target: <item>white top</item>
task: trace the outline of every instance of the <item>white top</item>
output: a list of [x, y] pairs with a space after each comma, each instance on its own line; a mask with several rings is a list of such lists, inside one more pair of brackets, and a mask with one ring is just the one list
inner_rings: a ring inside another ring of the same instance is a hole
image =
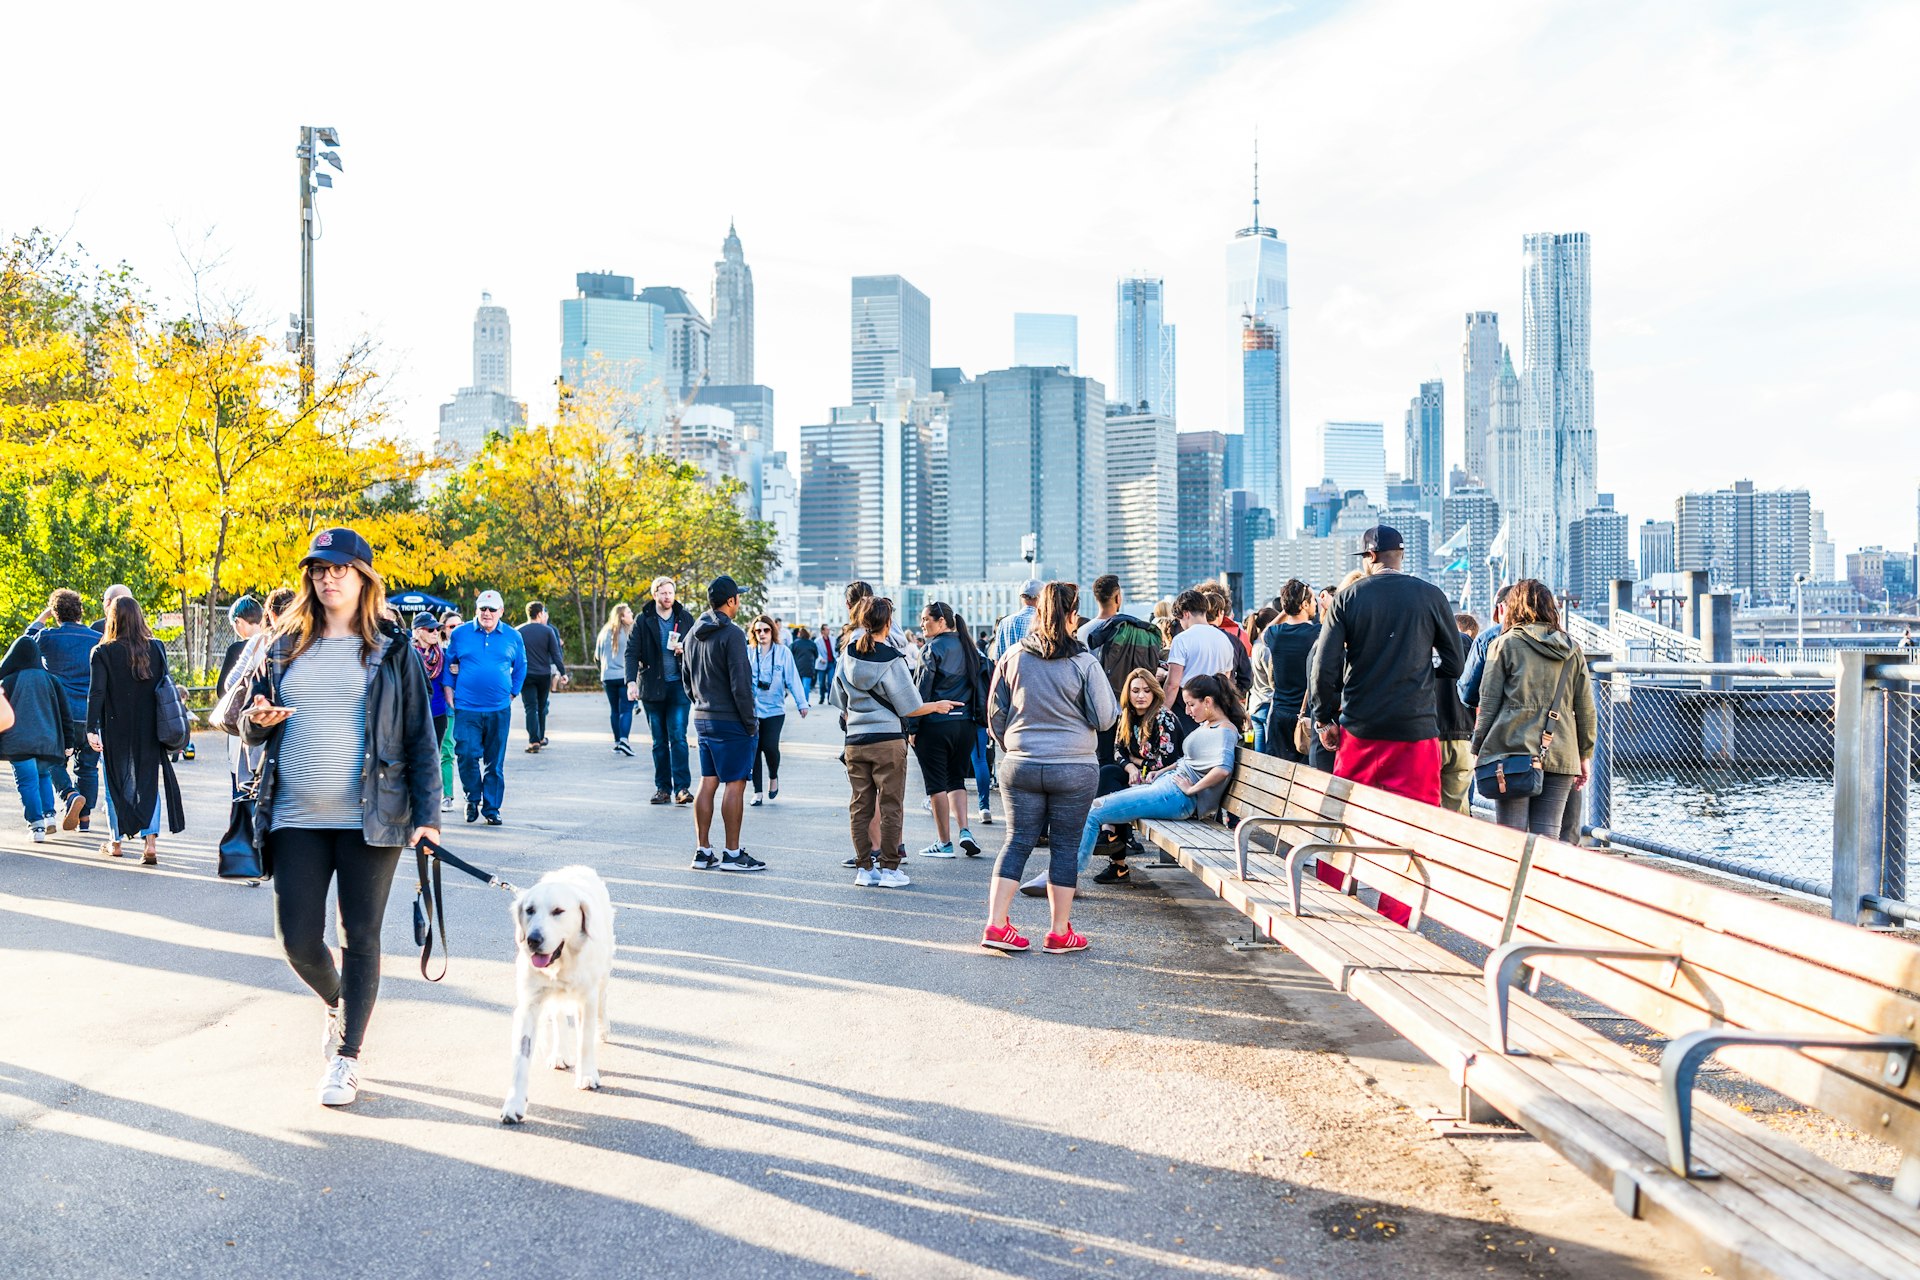
[[1167, 654], [1168, 666], [1179, 665], [1182, 669], [1182, 682], [1198, 675], [1230, 675], [1235, 665], [1236, 647], [1232, 639], [1218, 628], [1209, 624], [1201, 623], [1182, 629], [1173, 639]]
[[[1239, 737], [1229, 722], [1222, 720], [1208, 725], [1201, 725], [1190, 731], [1183, 742], [1183, 756], [1174, 768], [1175, 774], [1190, 785], [1198, 782], [1216, 768], [1223, 768], [1231, 772], [1235, 763]], [[1194, 796], [1198, 816], [1207, 816], [1217, 808], [1227, 784], [1223, 781]]]

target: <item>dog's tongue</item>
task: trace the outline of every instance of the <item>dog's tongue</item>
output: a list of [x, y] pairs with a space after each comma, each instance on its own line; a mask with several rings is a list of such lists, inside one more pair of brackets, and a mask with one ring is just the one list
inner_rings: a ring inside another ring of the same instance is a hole
[[535, 968], [545, 969], [552, 961], [552, 955], [533, 952], [529, 957], [532, 964]]

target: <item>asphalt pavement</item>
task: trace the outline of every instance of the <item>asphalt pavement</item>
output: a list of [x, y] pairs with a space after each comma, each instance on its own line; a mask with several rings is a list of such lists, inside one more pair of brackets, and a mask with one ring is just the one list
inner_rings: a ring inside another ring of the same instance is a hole
[[[1175, 869], [1083, 895], [1073, 917], [1093, 948], [1076, 956], [1000, 955], [977, 947], [989, 874], [1006, 827], [980, 828], [989, 858], [908, 862], [909, 889], [854, 887], [839, 746], [827, 715], [789, 719], [780, 799], [747, 815], [745, 845], [770, 868], [754, 876], [690, 871], [691, 812], [648, 804], [653, 771], [642, 733], [634, 760], [614, 755], [599, 694], [555, 698], [550, 749], [528, 756], [516, 727], [502, 828], [448, 824], [450, 848], [524, 886], [554, 867], [584, 862], [607, 878], [618, 913], [616, 975], [598, 1093], [537, 1065], [527, 1124], [501, 1127], [514, 974], [507, 896], [448, 873], [451, 969], [444, 983], [422, 981], [411, 933], [412, 862], [404, 861], [386, 919], [384, 983], [364, 1052], [361, 1100], [339, 1111], [317, 1105], [321, 1006], [292, 975], [271, 935], [270, 890], [214, 879], [212, 846], [225, 822], [227, 784], [217, 735], [183, 766], [190, 830], [163, 838], [159, 868], [101, 858], [95, 836], [31, 844], [14, 818], [0, 841], [0, 1276], [120, 1277], [772, 1276], [1022, 1277], [1121, 1276], [1648, 1276], [1673, 1274], [1670, 1256], [1535, 1143], [1491, 1154], [1435, 1139], [1407, 1102], [1445, 1079], [1286, 955], [1227, 950], [1242, 921]], [[916, 769], [909, 794], [909, 850], [932, 839]], [[1016, 898], [1015, 919], [1032, 938], [1044, 933], [1045, 903]]]

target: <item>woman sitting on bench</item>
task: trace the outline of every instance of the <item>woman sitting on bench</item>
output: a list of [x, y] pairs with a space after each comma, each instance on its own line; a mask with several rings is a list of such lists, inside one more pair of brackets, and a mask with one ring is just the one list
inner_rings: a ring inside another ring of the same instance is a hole
[[1216, 810], [1232, 776], [1238, 744], [1246, 722], [1244, 708], [1230, 681], [1214, 675], [1201, 675], [1184, 682], [1179, 691], [1188, 714], [1197, 724], [1186, 736], [1180, 760], [1146, 779], [1145, 783], [1096, 798], [1083, 830], [1079, 852], [1080, 866], [1084, 869], [1094, 850], [1103, 822], [1118, 825], [1140, 818], [1183, 819], [1209, 816]]

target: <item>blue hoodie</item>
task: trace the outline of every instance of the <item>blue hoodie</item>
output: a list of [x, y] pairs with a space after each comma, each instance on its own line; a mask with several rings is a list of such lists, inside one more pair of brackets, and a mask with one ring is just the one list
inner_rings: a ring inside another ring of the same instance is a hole
[[515, 629], [498, 622], [491, 632], [482, 631], [477, 621], [470, 621], [455, 629], [447, 644], [449, 670], [454, 682], [454, 707], [456, 712], [493, 712], [507, 709], [519, 691], [526, 673], [526, 655], [521, 637]]

